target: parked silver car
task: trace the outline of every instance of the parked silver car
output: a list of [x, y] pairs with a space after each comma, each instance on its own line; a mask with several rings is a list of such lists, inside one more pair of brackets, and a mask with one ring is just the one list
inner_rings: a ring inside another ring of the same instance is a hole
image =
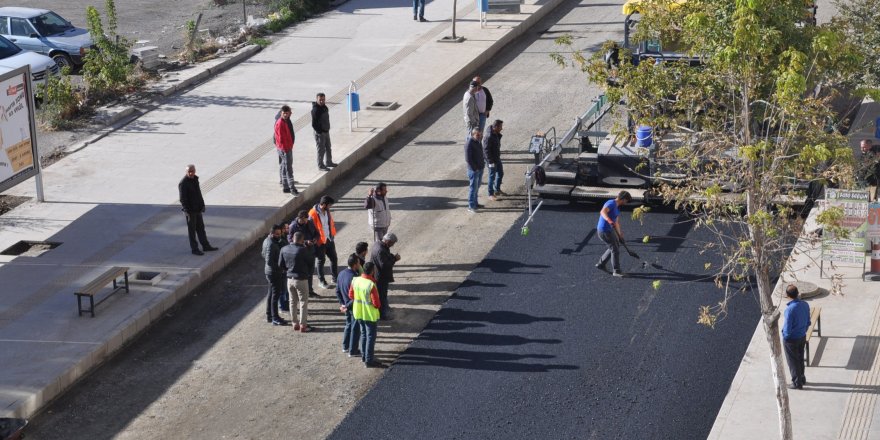
[[49, 56], [60, 66], [69, 66], [73, 69], [83, 64], [85, 52], [94, 45], [87, 29], [78, 28], [51, 10], [19, 7], [0, 7], [0, 35], [12, 41], [21, 48]]
[[0, 74], [5, 73], [26, 65], [30, 65], [35, 92], [39, 85], [47, 83], [49, 76], [58, 74], [59, 68], [51, 58], [34, 52], [24, 50], [17, 46], [9, 40], [0, 36]]

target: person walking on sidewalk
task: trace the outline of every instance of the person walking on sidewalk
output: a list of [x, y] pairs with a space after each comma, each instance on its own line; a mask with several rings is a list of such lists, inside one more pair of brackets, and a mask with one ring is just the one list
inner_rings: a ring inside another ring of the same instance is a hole
[[292, 163], [292, 151], [295, 139], [295, 134], [292, 123], [290, 119], [292, 113], [291, 108], [287, 105], [282, 105], [280, 112], [280, 117], [276, 119], [274, 133], [275, 145], [279, 158], [279, 162], [282, 188], [284, 193], [291, 193], [297, 196], [298, 192], [294, 185], [294, 181]]
[[281, 249], [278, 266], [285, 271], [287, 278], [287, 285], [290, 301], [289, 308], [294, 331], [307, 332], [311, 330], [308, 324], [308, 281], [311, 276], [311, 272], [308, 255], [303, 244], [303, 234], [295, 231], [292, 243]]
[[483, 149], [485, 158], [489, 172], [488, 181], [488, 189], [489, 199], [493, 201], [497, 200], [497, 197], [503, 195], [501, 188], [502, 180], [504, 175], [503, 166], [501, 160], [501, 141], [503, 125], [503, 121], [499, 120], [495, 120], [491, 126], [489, 136], [484, 136], [483, 143]]
[[[326, 289], [330, 288], [330, 284], [335, 283], [338, 273], [338, 260], [335, 245], [336, 230], [335, 225], [330, 209], [335, 202], [332, 197], [325, 195], [320, 200], [309, 212], [309, 217], [317, 230], [318, 234], [317, 242], [315, 248], [317, 260], [316, 268], [319, 279], [319, 284], [322, 288]], [[324, 271], [324, 263], [329, 258], [332, 278], [330, 283], [327, 282]]]
[[477, 105], [476, 94], [480, 88], [479, 83], [472, 81], [468, 89], [463, 96], [463, 107], [464, 121], [467, 129], [465, 137], [469, 139], [474, 129], [479, 129], [479, 121], [480, 123], [479, 113]]
[[484, 87], [480, 76], [475, 76], [472, 81], [478, 83], [480, 87], [475, 95], [477, 107], [479, 114], [479, 127], [481, 132], [485, 132], [485, 126], [493, 106], [494, 101], [488, 88]]
[[359, 258], [356, 254], [351, 254], [348, 259], [348, 267], [341, 271], [337, 279], [336, 294], [340, 311], [345, 314], [345, 326], [343, 331], [342, 346], [342, 351], [351, 357], [362, 356], [359, 346], [360, 336], [360, 327], [353, 314], [352, 305], [352, 301], [349, 297], [349, 293], [353, 279], [359, 276], [362, 269]]
[[426, 0], [413, 0], [413, 20], [417, 20], [421, 22], [425, 22], [428, 21], [424, 18], [425, 6]]
[[313, 276], [315, 271], [316, 247], [319, 237], [317, 229], [309, 217], [308, 211], [300, 210], [297, 214], [296, 219], [290, 224], [290, 234], [288, 237], [288, 241], [292, 242], [292, 235], [297, 232], [302, 232], [304, 239], [304, 245], [309, 262], [310, 274], [308, 282], [309, 296], [314, 298], [320, 296], [313, 290]]
[[285, 290], [285, 273], [279, 266], [280, 251], [282, 247], [282, 225], [277, 224], [272, 226], [269, 234], [264, 241], [262, 245], [262, 255], [265, 261], [264, 272], [269, 285], [266, 301], [267, 305], [266, 310], [266, 315], [267, 321], [277, 326], [282, 326], [288, 324], [279, 315], [279, 298], [283, 290]]
[[317, 151], [317, 164], [320, 171], [329, 171], [329, 167], [334, 167], [338, 165], [332, 161], [332, 154], [331, 143], [329, 134], [330, 128], [329, 110], [326, 104], [326, 98], [324, 93], [318, 93], [316, 96], [316, 101], [312, 103], [311, 118], [311, 123], [314, 133]]
[[614, 277], [622, 277], [624, 275], [620, 268], [619, 248], [620, 242], [624, 237], [618, 221], [620, 213], [619, 208], [627, 203], [631, 202], [631, 195], [626, 191], [621, 191], [615, 199], [608, 200], [601, 209], [597, 229], [599, 237], [608, 247], [601, 257], [596, 267], [602, 270], [606, 270], [606, 265], [609, 258], [611, 258]]
[[387, 185], [383, 182], [379, 182], [375, 187], [370, 189], [364, 203], [364, 208], [368, 210], [368, 222], [374, 234], [374, 241], [380, 240], [387, 232], [390, 225], [391, 218], [390, 209], [390, 203], [387, 197]]
[[203, 251], [199, 250], [199, 243], [204, 251], [216, 251], [218, 248], [211, 246], [206, 235], [205, 227], [203, 217], [205, 210], [205, 203], [201, 191], [195, 165], [190, 164], [185, 167], [185, 175], [179, 183], [179, 200], [182, 206], [182, 210], [185, 214], [191, 251], [195, 255], [203, 255]]
[[382, 305], [381, 310], [381, 320], [392, 320], [390, 304], [388, 302], [388, 296], [390, 283], [394, 281], [393, 272], [394, 265], [401, 259], [400, 254], [392, 254], [391, 249], [398, 240], [395, 234], [389, 232], [384, 236], [382, 240], [376, 242], [371, 253], [371, 261], [377, 268], [376, 279], [380, 300]]
[[476, 213], [479, 206], [478, 201], [478, 192], [481, 182], [485, 162], [483, 150], [481, 142], [482, 138], [481, 131], [477, 128], [473, 128], [471, 132], [472, 133], [465, 146], [465, 157], [467, 169], [467, 176], [469, 181], [468, 202], [468, 211], [471, 213]]
[[799, 291], [795, 285], [789, 284], [786, 289], [786, 294], [791, 300], [787, 305], [784, 312], [784, 321], [782, 331], [783, 344], [787, 362], [792, 380], [789, 389], [802, 389], [806, 383], [805, 372], [805, 358], [806, 332], [810, 324], [810, 306], [799, 298]]
[[374, 360], [375, 345], [377, 334], [377, 322], [380, 316], [380, 310], [383, 305], [380, 299], [374, 276], [376, 269], [372, 262], [368, 262], [364, 267], [365, 274], [353, 279], [348, 295], [352, 301], [353, 315], [360, 327], [361, 335], [361, 347], [362, 359], [366, 368], [381, 368], [385, 365]]

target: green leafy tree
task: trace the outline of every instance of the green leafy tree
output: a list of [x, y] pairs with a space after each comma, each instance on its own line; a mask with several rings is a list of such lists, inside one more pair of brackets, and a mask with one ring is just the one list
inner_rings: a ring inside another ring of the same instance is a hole
[[[797, 247], [808, 243], [798, 241], [804, 222], [787, 201], [792, 195], [804, 196], [792, 185], [798, 182], [832, 182], [845, 188], [852, 185], [852, 152], [845, 137], [834, 130], [840, 119], [831, 104], [841, 87], [858, 82], [859, 71], [863, 64], [863, 52], [849, 40], [840, 24], [813, 26], [803, 0], [643, 0], [639, 6], [640, 20], [634, 34], [635, 41], [660, 40], [664, 47], [677, 47], [688, 57], [681, 61], [666, 60], [661, 55], [635, 62], [628, 50], [621, 49], [619, 66], [607, 62], [601, 53], [552, 56], [558, 62], [584, 70], [592, 82], [604, 86], [611, 102], [621, 100], [618, 118], [653, 127], [660, 172], [653, 175], [658, 181], [658, 195], [691, 215], [698, 226], [716, 233], [706, 248], [722, 257], [723, 263], [711, 267], [723, 296], [717, 304], [700, 308], [698, 322], [711, 327], [726, 314], [729, 299], [743, 290], [756, 288], [760, 303], [763, 327], [770, 350], [781, 438], [792, 439], [792, 428], [781, 343], [778, 306], [774, 303], [772, 279], [786, 264], [814, 264]], [[631, 136], [630, 128], [621, 126], [622, 136]], [[570, 46], [572, 39], [560, 38], [559, 44]], [[609, 41], [603, 49], [610, 49], [617, 44]]]
[[864, 75], [861, 79], [862, 83], [855, 86], [863, 86], [862, 92], [870, 94], [875, 101], [880, 101], [880, 93], [877, 93], [877, 88], [880, 88], [880, 8], [875, 0], [849, 0], [834, 2], [839, 12], [835, 20], [844, 29], [847, 39], [863, 53], [860, 69]]
[[87, 7], [87, 17], [88, 29], [97, 49], [87, 52], [82, 72], [89, 98], [94, 101], [99, 101], [114, 97], [127, 92], [133, 81], [133, 66], [130, 61], [129, 51], [132, 45], [128, 40], [117, 33], [117, 20], [116, 9], [114, 0], [106, 0], [107, 27], [105, 30], [100, 14], [97, 9], [92, 6]]

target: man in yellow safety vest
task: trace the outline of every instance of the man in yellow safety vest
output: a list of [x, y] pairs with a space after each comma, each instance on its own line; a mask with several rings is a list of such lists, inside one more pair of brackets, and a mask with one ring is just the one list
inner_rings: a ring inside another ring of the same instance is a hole
[[376, 267], [374, 263], [368, 262], [363, 266], [364, 274], [352, 280], [348, 295], [352, 302], [353, 316], [360, 327], [362, 333], [360, 338], [362, 359], [366, 368], [385, 368], [384, 364], [373, 359], [377, 330], [377, 322], [379, 318], [381, 305], [375, 278]]

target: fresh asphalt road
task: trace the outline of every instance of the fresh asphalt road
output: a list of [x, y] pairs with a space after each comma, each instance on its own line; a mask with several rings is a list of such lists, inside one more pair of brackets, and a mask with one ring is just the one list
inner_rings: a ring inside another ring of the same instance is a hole
[[[629, 256], [622, 256], [622, 266], [629, 276], [620, 280], [593, 267], [605, 248], [596, 235], [597, 206], [559, 202], [544, 205], [528, 236], [522, 237], [517, 222], [504, 236], [411, 345], [333, 433], [332, 439], [358, 438], [367, 431], [371, 439], [431, 438], [439, 439], [579, 438], [584, 439], [703, 439], [708, 434], [754, 330], [760, 312], [754, 294], [743, 294], [732, 300], [729, 316], [711, 329], [696, 323], [699, 306], [715, 304], [721, 296], [703, 266], [713, 259], [698, 253], [702, 241], [711, 239], [706, 231], [692, 229], [692, 223], [672, 212], [652, 212], [642, 225], [631, 221], [625, 211], [622, 223], [630, 248], [651, 265], [645, 267]], [[642, 244], [643, 235], [661, 236]], [[651, 287], [654, 280], [662, 282], [658, 290]]]

